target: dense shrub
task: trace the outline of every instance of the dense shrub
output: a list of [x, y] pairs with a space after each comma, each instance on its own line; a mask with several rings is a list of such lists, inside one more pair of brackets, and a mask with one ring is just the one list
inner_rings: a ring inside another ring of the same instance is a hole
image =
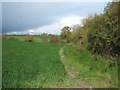
[[61, 36], [60, 34], [61, 38], [62, 39], [66, 39], [67, 41], [67, 43], [69, 43], [69, 39], [70, 33], [71, 28], [67, 26], [66, 26], [64, 27], [63, 27], [61, 31]]
[[86, 34], [84, 33], [86, 33], [83, 27], [79, 26], [77, 26], [77, 28], [73, 31], [70, 33], [69, 38], [69, 42], [78, 43], [78, 42], [86, 37]]
[[42, 42], [49, 42], [49, 39], [47, 37], [43, 37], [42, 40]]
[[59, 41], [57, 37], [58, 36], [53, 35], [52, 37], [51, 35], [50, 42], [54, 43], [58, 43]]
[[2, 39], [5, 40], [18, 40], [16, 37], [7, 35], [2, 35]]
[[19, 40], [17, 38], [13, 37], [9, 37], [8, 40]]
[[67, 40], [61, 39], [58, 41], [61, 43], [67, 43]]
[[24, 41], [29, 42], [34, 42], [35, 40], [34, 36], [30, 35], [24, 37]]
[[89, 50], [93, 52], [94, 53], [100, 54], [103, 55], [109, 55], [115, 57], [119, 57], [120, 55], [120, 30], [118, 28], [118, 15], [120, 15], [118, 11], [117, 12], [118, 8], [118, 4], [120, 5], [120, 3], [116, 3], [115, 2], [113, 3], [109, 3], [107, 7], [105, 9], [105, 13], [101, 15], [94, 15], [94, 18], [91, 18], [91, 19], [87, 24], [89, 28], [88, 38], [89, 46], [88, 45]]
[[9, 39], [8, 38], [8, 36], [6, 35], [2, 35], [2, 39], [5, 40]]
[[76, 28], [72, 28], [75, 29], [71, 32], [68, 31], [70, 31], [68, 27], [65, 27], [62, 29], [61, 36], [62, 39], [66, 38], [68, 42], [70, 42], [79, 48], [83, 47], [87, 47], [93, 54], [98, 54], [104, 56], [110, 57], [118, 59], [120, 58], [120, 31], [118, 27], [120, 23], [120, 19], [117, 18], [120, 17], [120, 11], [119, 13], [120, 7], [120, 2], [110, 2], [112, 3], [108, 3], [104, 10], [104, 13], [99, 15], [95, 14], [94, 15], [90, 15], [82, 20], [82, 22], [83, 26], [79, 26]]

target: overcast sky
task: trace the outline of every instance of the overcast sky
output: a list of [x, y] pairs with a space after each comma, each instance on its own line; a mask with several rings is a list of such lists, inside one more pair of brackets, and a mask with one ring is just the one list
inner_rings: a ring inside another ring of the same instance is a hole
[[46, 32], [44, 33], [56, 34], [60, 34], [60, 29], [65, 26], [70, 26], [78, 24], [81, 25], [81, 19], [82, 19], [87, 16], [89, 15], [87, 14], [92, 14], [96, 13], [98, 14], [103, 13], [104, 7], [105, 7], [107, 3], [105, 2], [75, 2], [77, 3], [70, 2], [72, 3], [66, 2], [61, 3], [59, 2], [22, 2], [6, 2], [2, 3], [2, 29], [3, 33], [12, 34], [32, 34], [36, 33], [40, 34]]

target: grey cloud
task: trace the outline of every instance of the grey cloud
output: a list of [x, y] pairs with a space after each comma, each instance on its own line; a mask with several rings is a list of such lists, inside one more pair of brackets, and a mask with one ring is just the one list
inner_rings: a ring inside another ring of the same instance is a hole
[[39, 28], [37, 27], [48, 25], [54, 23], [58, 18], [66, 16], [70, 14], [76, 14], [81, 16], [85, 16], [89, 13], [95, 12], [99, 13], [103, 11], [103, 6], [104, 8], [105, 3], [84, 3], [86, 2], [82, 3], [83, 2], [79, 3], [61, 3], [50, 2], [46, 3], [40, 2], [39, 3], [35, 2], [36, 3], [30, 2], [16, 2], [18, 3], [12, 2], [4, 2], [2, 6], [2, 16], [3, 14], [2, 21], [2, 27], [3, 33], [11, 32], [16, 31], [23, 31], [28, 29]]

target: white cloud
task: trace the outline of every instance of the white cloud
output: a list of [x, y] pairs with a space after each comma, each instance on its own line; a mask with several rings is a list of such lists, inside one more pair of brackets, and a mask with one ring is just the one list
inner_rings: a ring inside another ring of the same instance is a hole
[[35, 31], [31, 29], [29, 30], [27, 31], [29, 32], [33, 32]]
[[61, 28], [65, 26], [69, 26], [70, 27], [77, 24], [81, 25], [81, 19], [82, 19], [84, 18], [77, 15], [68, 15], [70, 16], [63, 17], [58, 19], [55, 23], [48, 25], [44, 25], [44, 26], [33, 29], [31, 29], [21, 32], [16, 32], [6, 33], [9, 34], [34, 34], [32, 35], [37, 34], [47, 33], [50, 34], [55, 34], [59, 35], [61, 31]]
[[71, 16], [64, 17], [60, 19], [60, 23], [62, 27], [65, 26], [73, 26], [71, 25], [81, 24], [81, 19], [84, 18], [77, 15], [69, 15]]

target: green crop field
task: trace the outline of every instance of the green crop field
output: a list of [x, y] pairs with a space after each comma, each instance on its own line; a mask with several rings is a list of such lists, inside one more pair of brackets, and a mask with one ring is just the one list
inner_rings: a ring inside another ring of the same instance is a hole
[[54, 86], [57, 82], [62, 82], [66, 75], [66, 72], [63, 65], [60, 60], [60, 58], [58, 52], [60, 48], [61, 46], [62, 48], [62, 44], [43, 43], [36, 43], [38, 42], [31, 43], [27, 42], [3, 40], [3, 57], [2, 61], [3, 67], [2, 65], [3, 71], [3, 88], [19, 88], [30, 87], [35, 88], [50, 87], [53, 82]]
[[[78, 51], [76, 48], [69, 44], [54, 43], [46, 42], [41, 42], [37, 41], [33, 42], [29, 42], [21, 41], [21, 39], [25, 36], [8, 36], [11, 37], [15, 37], [20, 39], [18, 40], [3, 40], [2, 43], [2, 50], [3, 48], [2, 57], [2, 87], [5, 88], [117, 88], [118, 86], [118, 68], [117, 63], [111, 60], [102, 57], [98, 55], [92, 55], [88, 50], [84, 49], [84, 48]], [[35, 36], [33, 37], [41, 39], [39, 38], [46, 37], [44, 36]]]
[[1, 29], [2, 31], [0, 34], [0, 40], [1, 44], [0, 45], [1, 49], [0, 55], [1, 59], [0, 64], [0, 78], [0, 88], [7, 89], [11, 88], [12, 89], [30, 89], [37, 88], [41, 90], [45, 88], [52, 89], [57, 89], [65, 88], [69, 89], [71, 88], [96, 90], [99, 88], [105, 90], [113, 89], [118, 90], [120, 87], [120, 77], [119, 73], [120, 69], [119, 67], [120, 63], [120, 31], [118, 28], [120, 23], [118, 17], [120, 16], [120, 12], [117, 11], [120, 10], [120, 2], [116, 2], [112, 1], [106, 1], [101, 3], [79, 2], [71, 3], [67, 2], [67, 4], [62, 2], [58, 3], [37, 3], [39, 2], [31, 3], [19, 3], [13, 2], [7, 3], [3, 3], [1, 7], [3, 12], [2, 16], [4, 16], [2, 20], [3, 24]]

